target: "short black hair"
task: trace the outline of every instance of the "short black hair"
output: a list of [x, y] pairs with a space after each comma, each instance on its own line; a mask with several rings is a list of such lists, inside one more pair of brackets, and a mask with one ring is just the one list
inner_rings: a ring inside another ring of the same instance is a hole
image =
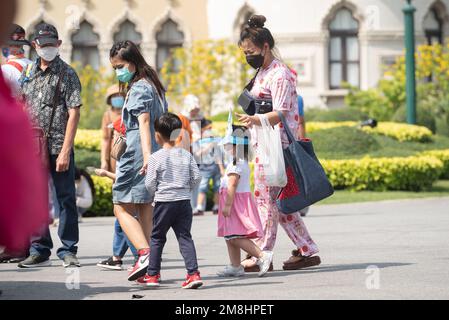
[[[180, 130], [181, 128], [182, 130], [182, 122], [180, 118], [176, 115], [172, 113], [167, 113], [158, 118], [155, 122], [155, 131], [159, 133], [165, 140], [175, 139], [179, 136]], [[172, 135], [175, 130], [178, 130], [176, 136], [172, 136]]]

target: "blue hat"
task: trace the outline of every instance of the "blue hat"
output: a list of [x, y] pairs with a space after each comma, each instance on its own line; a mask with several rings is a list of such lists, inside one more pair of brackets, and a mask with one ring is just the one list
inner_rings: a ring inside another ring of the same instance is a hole
[[225, 137], [221, 140], [220, 145], [232, 144], [235, 145], [248, 145], [249, 141], [248, 137], [240, 137], [233, 135], [234, 131], [233, 124], [232, 109], [230, 109], [228, 118], [227, 129]]

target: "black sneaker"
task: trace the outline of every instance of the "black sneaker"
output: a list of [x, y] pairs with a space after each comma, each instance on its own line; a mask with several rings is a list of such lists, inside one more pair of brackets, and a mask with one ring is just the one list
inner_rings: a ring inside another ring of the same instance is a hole
[[76, 256], [72, 254], [68, 254], [64, 256], [63, 261], [63, 266], [64, 268], [71, 267], [80, 267], [80, 264]]
[[32, 255], [26, 259], [18, 264], [19, 269], [20, 268], [34, 268], [50, 266], [51, 265], [51, 261], [48, 257], [46, 258], [40, 255]]
[[113, 270], [121, 271], [123, 262], [121, 260], [117, 261], [114, 261], [112, 256], [106, 260], [102, 261], [97, 264], [98, 267], [106, 269]]
[[193, 216], [204, 216], [204, 211], [195, 211], [197, 212], [193, 213]]

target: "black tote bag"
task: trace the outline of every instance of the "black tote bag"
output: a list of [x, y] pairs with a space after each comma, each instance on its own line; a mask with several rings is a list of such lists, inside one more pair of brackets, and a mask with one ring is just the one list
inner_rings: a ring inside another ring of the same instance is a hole
[[284, 156], [288, 181], [286, 187], [282, 188], [278, 195], [276, 202], [281, 213], [288, 214], [292, 214], [332, 195], [334, 192], [333, 188], [323, 168], [315, 154], [312, 142], [308, 140], [297, 141], [290, 130], [283, 114], [278, 112], [289, 140], [290, 144], [288, 148], [284, 150]]

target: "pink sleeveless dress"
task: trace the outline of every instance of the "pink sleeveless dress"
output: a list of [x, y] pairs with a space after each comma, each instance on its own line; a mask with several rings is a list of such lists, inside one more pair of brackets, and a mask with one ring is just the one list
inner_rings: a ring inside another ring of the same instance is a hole
[[[250, 169], [248, 163], [242, 160], [233, 165], [232, 163], [227, 167], [225, 176], [222, 178], [220, 192], [218, 222], [218, 236], [222, 237], [259, 238], [263, 235], [262, 230], [262, 226], [256, 204], [250, 189]], [[239, 183], [229, 217], [223, 217], [222, 210], [225, 206], [227, 195], [227, 189], [228, 175], [231, 174], [236, 174], [240, 176]]]

